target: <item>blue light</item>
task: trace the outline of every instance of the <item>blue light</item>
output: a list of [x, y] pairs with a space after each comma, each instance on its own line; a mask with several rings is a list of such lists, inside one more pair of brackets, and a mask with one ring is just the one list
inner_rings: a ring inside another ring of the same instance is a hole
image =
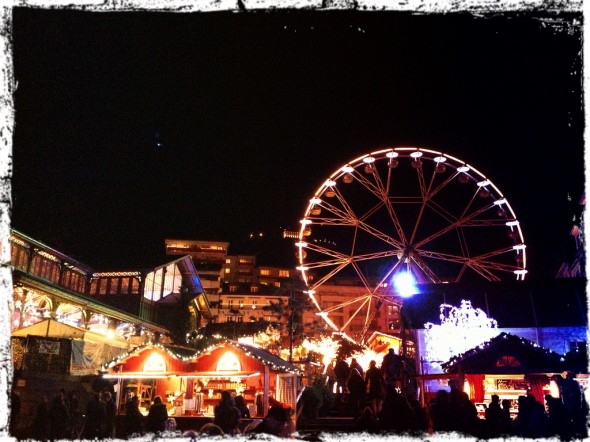
[[403, 271], [398, 273], [394, 275], [393, 282], [395, 289], [396, 293], [400, 296], [406, 298], [411, 296], [417, 293], [416, 281], [414, 277], [411, 272], [407, 271]]

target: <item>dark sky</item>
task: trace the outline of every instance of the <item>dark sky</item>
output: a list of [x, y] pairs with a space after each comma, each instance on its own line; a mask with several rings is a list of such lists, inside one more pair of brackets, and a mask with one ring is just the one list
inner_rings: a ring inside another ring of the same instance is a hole
[[[355, 157], [388, 146], [415, 146], [438, 150], [469, 162], [494, 182], [511, 204], [522, 225], [528, 252], [530, 278], [553, 277], [565, 257], [573, 214], [584, 187], [581, 14], [536, 12], [480, 16], [464, 13], [414, 15], [400, 12], [275, 10], [240, 13], [91, 12], [19, 8], [13, 9], [13, 56], [15, 81], [15, 131], [13, 140], [12, 227], [96, 268], [132, 265], [163, 252], [164, 238], [214, 239], [240, 243], [252, 231], [278, 237], [283, 228], [297, 229], [310, 197], [332, 172]], [[292, 242], [280, 240], [274, 253], [292, 257]]]

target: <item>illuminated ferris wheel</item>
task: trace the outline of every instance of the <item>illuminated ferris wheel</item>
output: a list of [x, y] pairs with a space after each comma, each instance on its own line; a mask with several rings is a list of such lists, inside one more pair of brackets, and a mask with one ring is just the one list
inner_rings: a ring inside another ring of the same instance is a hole
[[[453, 283], [482, 280], [499, 281], [512, 279], [523, 280], [526, 273], [526, 251], [521, 227], [508, 201], [494, 184], [474, 167], [455, 157], [436, 151], [413, 147], [399, 147], [380, 150], [356, 158], [336, 169], [316, 191], [305, 210], [296, 244], [299, 267], [309, 296], [319, 314], [333, 330], [350, 338], [351, 323], [363, 323], [362, 329], [354, 339], [362, 340], [376, 312], [383, 303], [398, 303], [403, 293], [393, 285], [394, 278], [402, 273], [418, 283]], [[339, 301], [322, 302], [318, 289], [325, 290], [337, 280], [347, 280], [360, 287], [359, 295], [341, 297]], [[335, 320], [345, 318], [345, 322]]]

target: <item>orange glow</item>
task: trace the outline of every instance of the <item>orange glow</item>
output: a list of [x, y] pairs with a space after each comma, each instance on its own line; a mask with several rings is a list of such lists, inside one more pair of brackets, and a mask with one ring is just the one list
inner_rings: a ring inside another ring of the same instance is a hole
[[231, 351], [227, 351], [223, 356], [221, 356], [217, 364], [217, 371], [241, 371], [241, 365], [239, 360], [237, 356]]
[[166, 372], [166, 363], [163, 357], [159, 354], [154, 352], [149, 356], [144, 365], [144, 372]]

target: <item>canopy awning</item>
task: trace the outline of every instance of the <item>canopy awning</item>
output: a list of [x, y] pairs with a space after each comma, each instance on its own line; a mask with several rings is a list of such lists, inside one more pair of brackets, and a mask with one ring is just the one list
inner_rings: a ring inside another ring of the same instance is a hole
[[50, 318], [49, 318], [26, 327], [13, 331], [11, 337], [25, 337], [30, 336], [58, 338], [73, 339], [79, 339], [86, 342], [104, 344], [114, 347], [125, 349], [130, 349], [130, 343], [121, 339], [111, 338], [105, 335], [81, 328], [62, 323]]

